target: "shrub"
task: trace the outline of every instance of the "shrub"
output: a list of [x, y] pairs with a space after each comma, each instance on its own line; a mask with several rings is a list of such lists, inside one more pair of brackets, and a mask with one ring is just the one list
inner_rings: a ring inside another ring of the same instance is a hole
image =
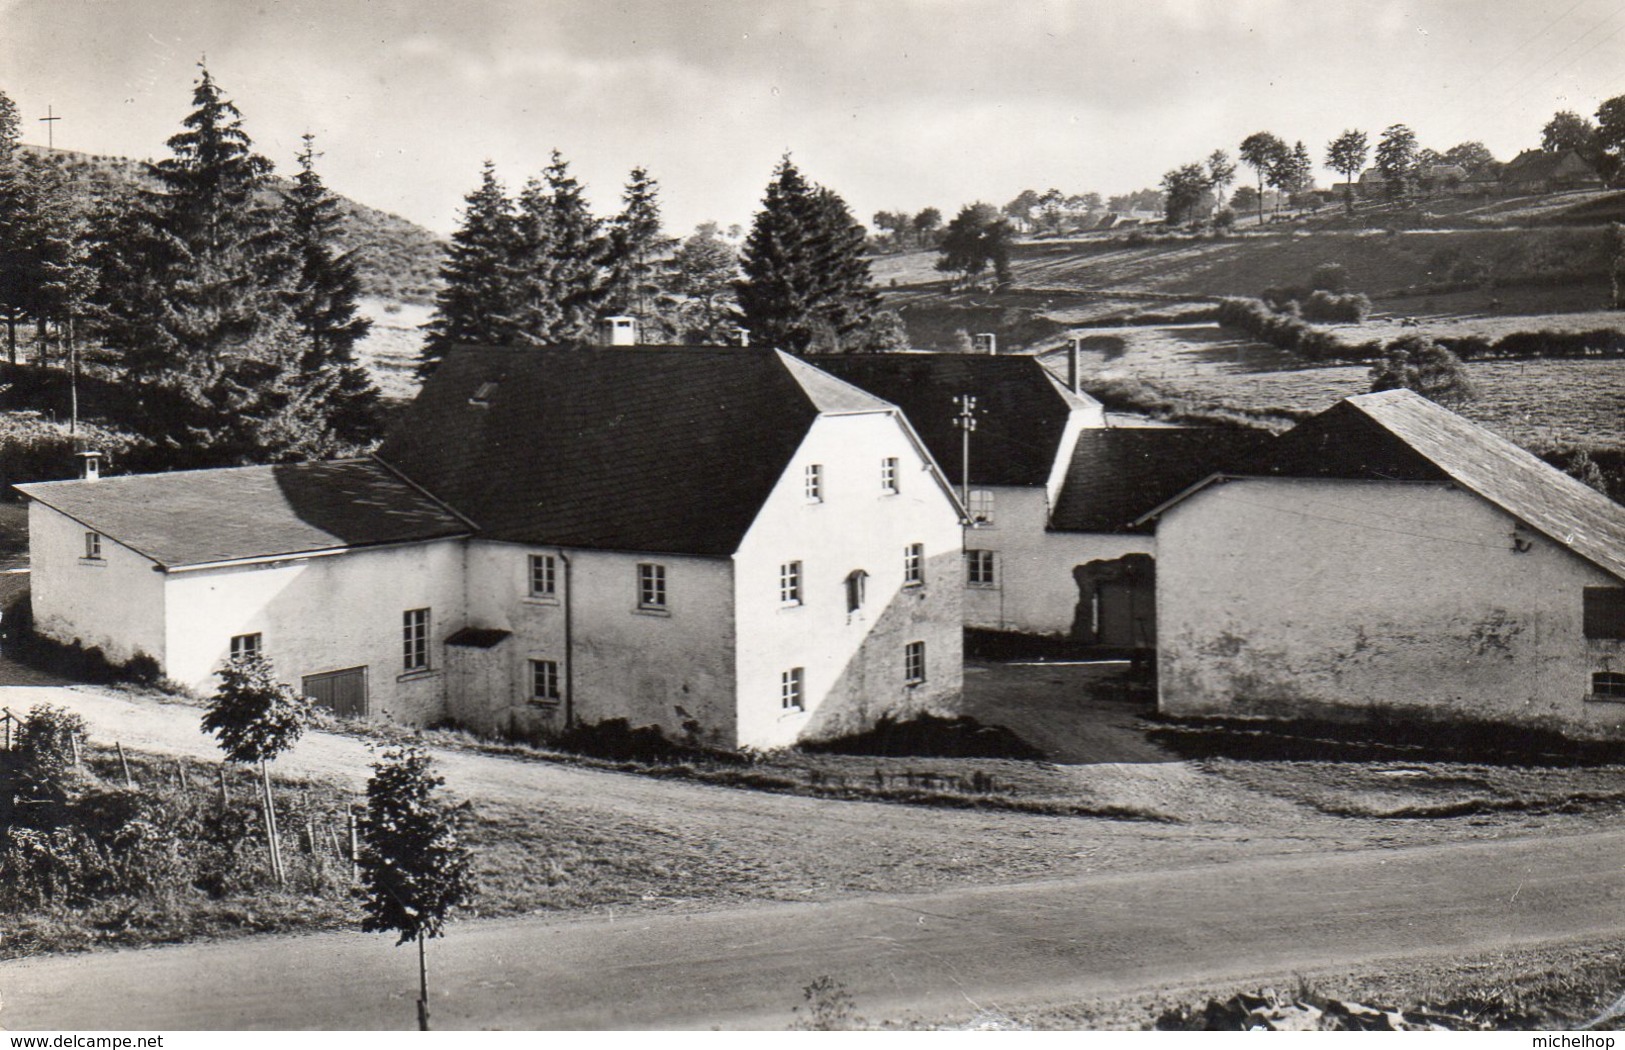
[[1422, 336], [1408, 336], [1390, 343], [1385, 349], [1383, 358], [1371, 367], [1372, 392], [1396, 389], [1412, 390], [1440, 404], [1448, 406], [1458, 405], [1476, 396], [1476, 391], [1461, 361], [1449, 350], [1435, 341]]
[[1324, 263], [1315, 267], [1311, 273], [1310, 286], [1312, 290], [1340, 294], [1348, 291], [1348, 277], [1346, 268], [1340, 263]]
[[1324, 290], [1316, 290], [1302, 303], [1302, 315], [1306, 320], [1324, 322], [1362, 323], [1370, 313], [1371, 303], [1368, 297], [1361, 293], [1339, 294]]
[[84, 740], [87, 727], [82, 717], [63, 708], [42, 703], [32, 708], [24, 720], [14, 743], [13, 761], [16, 793], [21, 806], [17, 818], [27, 826], [50, 827], [59, 821], [61, 808], [69, 797], [77, 777], [75, 766], [75, 742]]

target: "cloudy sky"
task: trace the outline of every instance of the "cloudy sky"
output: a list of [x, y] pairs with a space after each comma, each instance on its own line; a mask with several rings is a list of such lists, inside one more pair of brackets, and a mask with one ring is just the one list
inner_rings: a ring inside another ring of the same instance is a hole
[[1625, 1], [1611, 0], [798, 0], [0, 0], [0, 86], [24, 111], [26, 141], [46, 140], [40, 117], [53, 107], [59, 147], [156, 158], [186, 112], [199, 57], [240, 107], [258, 148], [286, 171], [306, 129], [317, 134], [323, 175], [336, 190], [446, 232], [487, 157], [513, 186], [544, 166], [551, 148], [561, 149], [602, 213], [613, 211], [628, 169], [643, 164], [661, 181], [668, 225], [679, 232], [702, 220], [748, 223], [776, 159], [788, 149], [808, 176], [839, 191], [865, 222], [878, 209], [954, 208], [979, 198], [1002, 203], [1026, 187], [1115, 193], [1157, 183], [1163, 171], [1264, 129], [1307, 144], [1317, 159], [1338, 131], [1407, 122], [1434, 149], [1477, 138], [1503, 159], [1538, 142], [1540, 127], [1557, 108], [1592, 114], [1601, 100], [1625, 93]]

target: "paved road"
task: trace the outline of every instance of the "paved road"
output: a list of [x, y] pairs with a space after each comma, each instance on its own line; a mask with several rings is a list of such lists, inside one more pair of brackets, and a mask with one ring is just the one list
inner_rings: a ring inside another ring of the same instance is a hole
[[[1185, 983], [1237, 981], [1398, 957], [1447, 957], [1464, 952], [1625, 934], [1625, 831], [1547, 839], [1521, 839], [1396, 850], [1263, 859], [1164, 873], [1089, 877], [922, 895], [752, 907], [696, 914], [464, 923], [431, 948], [435, 1021], [443, 1028], [777, 1028], [786, 1025], [805, 985], [820, 974], [834, 975], [854, 995], [859, 1013], [876, 1021], [1047, 1002]], [[1, 1023], [11, 1029], [404, 1028], [413, 1025], [414, 954], [382, 937], [324, 934], [0, 963]]]

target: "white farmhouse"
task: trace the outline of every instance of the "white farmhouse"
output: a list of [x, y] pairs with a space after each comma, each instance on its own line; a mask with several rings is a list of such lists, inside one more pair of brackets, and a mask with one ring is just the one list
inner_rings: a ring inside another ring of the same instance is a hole
[[1216, 475], [1158, 510], [1159, 708], [1169, 714], [1355, 718], [1396, 709], [1438, 718], [1517, 723], [1578, 735], [1621, 735], [1625, 724], [1625, 508], [1491, 433], [1412, 392], [1394, 391], [1349, 398], [1283, 436], [1260, 474]]
[[880, 717], [957, 711], [961, 681], [960, 509], [945, 479], [898, 409], [797, 359], [773, 350], [599, 347], [540, 350], [460, 350], [444, 361], [374, 460], [30, 485], [36, 622], [51, 638], [98, 647], [117, 661], [145, 652], [172, 678], [206, 691], [213, 671], [234, 652], [262, 651], [287, 680], [342, 712], [421, 723], [447, 717], [486, 730], [520, 730], [617, 719], [724, 746], [769, 747], [865, 729]]
[[[1241, 460], [1268, 437], [1262, 432], [1176, 427], [1108, 427], [1103, 405], [1080, 390], [1077, 344], [1068, 355], [1067, 382], [1060, 382], [1035, 356], [942, 354], [853, 355], [821, 362], [821, 366], [903, 409], [954, 483], [964, 487], [971, 522], [965, 530], [965, 623], [974, 630], [1050, 637], [1090, 645], [1148, 649], [1154, 645], [1153, 568], [1156, 541], [1151, 526], [1133, 524], [1143, 513], [1215, 470]], [[956, 397], [973, 396], [975, 428], [969, 433], [969, 486], [964, 481], [964, 440]]]

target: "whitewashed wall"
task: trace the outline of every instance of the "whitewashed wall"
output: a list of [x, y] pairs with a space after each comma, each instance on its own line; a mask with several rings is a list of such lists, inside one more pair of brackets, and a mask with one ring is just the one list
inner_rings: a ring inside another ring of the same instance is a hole
[[1585, 640], [1582, 628], [1582, 588], [1621, 583], [1551, 540], [1536, 535], [1528, 553], [1513, 553], [1513, 518], [1471, 493], [1446, 486], [1282, 479], [1232, 481], [1198, 493], [1163, 516], [1158, 533], [1159, 705], [1173, 714], [1238, 713], [1283, 717], [1385, 706], [1538, 725], [1587, 734], [1625, 733], [1625, 705], [1587, 702], [1591, 673], [1625, 657], [1619, 642]]
[[[218, 682], [213, 673], [228, 659], [231, 636], [260, 632], [263, 648], [282, 680], [298, 687], [302, 676], [366, 665], [371, 714], [410, 724], [423, 724], [444, 714], [445, 637], [464, 625], [463, 540], [447, 540], [266, 564], [170, 573], [163, 598], [168, 612], [165, 673], [201, 693], [211, 693]], [[430, 608], [430, 669], [426, 672], [405, 672], [402, 627], [406, 609]]]
[[100, 562], [84, 559], [86, 526], [38, 502], [29, 501], [31, 601], [36, 629], [45, 636], [68, 645], [76, 641], [87, 648], [98, 647], [115, 665], [124, 663], [141, 653], [164, 663], [166, 655], [164, 578], [153, 561], [103, 536]]

